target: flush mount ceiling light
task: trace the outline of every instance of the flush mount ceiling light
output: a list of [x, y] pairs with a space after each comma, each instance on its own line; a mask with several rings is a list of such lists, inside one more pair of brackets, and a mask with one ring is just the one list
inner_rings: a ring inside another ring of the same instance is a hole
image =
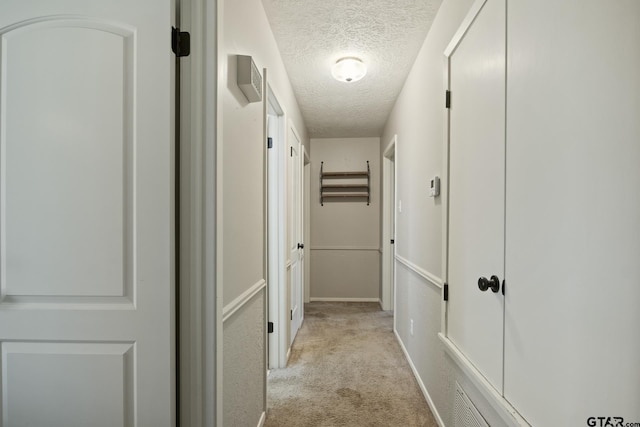
[[367, 72], [366, 66], [360, 59], [353, 57], [339, 59], [332, 68], [332, 75], [336, 80], [349, 83], [357, 81], [363, 78]]

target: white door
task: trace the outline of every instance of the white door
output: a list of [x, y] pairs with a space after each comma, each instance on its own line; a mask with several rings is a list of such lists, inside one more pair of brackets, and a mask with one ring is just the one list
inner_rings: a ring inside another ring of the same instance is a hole
[[482, 292], [479, 288], [479, 280], [491, 281], [493, 275], [500, 284], [504, 276], [505, 110], [505, 0], [489, 0], [484, 5], [449, 58], [451, 100], [450, 117], [449, 214], [449, 267], [448, 276], [450, 292], [448, 311], [448, 337], [464, 353], [497, 390], [502, 390], [503, 309], [504, 299], [499, 288], [496, 293], [489, 289]]
[[173, 162], [172, 135], [173, 59], [170, 47], [173, 0], [97, 1], [76, 0], [22, 1], [0, 2], [0, 366], [0, 426], [174, 426], [173, 259]]
[[289, 241], [291, 266], [290, 271], [291, 276], [290, 281], [290, 318], [291, 322], [290, 339], [290, 345], [294, 340], [302, 321], [302, 278], [303, 273], [301, 260], [303, 256], [302, 227], [302, 181], [303, 177], [302, 173], [302, 165], [303, 157], [301, 154], [301, 143], [295, 131], [290, 127], [289, 135], [290, 147], [290, 222]]

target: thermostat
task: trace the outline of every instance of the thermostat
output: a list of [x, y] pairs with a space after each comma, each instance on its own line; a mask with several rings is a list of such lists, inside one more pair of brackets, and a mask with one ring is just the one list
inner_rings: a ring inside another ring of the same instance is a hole
[[440, 178], [436, 176], [434, 178], [430, 180], [430, 187], [429, 196], [431, 197], [435, 197], [439, 196], [440, 192]]

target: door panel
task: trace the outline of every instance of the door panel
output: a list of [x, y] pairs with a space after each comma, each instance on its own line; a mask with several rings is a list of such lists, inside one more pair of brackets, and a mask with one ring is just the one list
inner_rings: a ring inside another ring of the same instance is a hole
[[[1, 174], [3, 185], [2, 215], [5, 220], [2, 230], [4, 297], [35, 296], [132, 296], [131, 257], [131, 224], [133, 204], [128, 201], [133, 192], [131, 155], [133, 143], [132, 123], [124, 122], [132, 113], [133, 33], [131, 29], [83, 19], [69, 20], [56, 19], [23, 24], [3, 33], [3, 95], [4, 107]], [[97, 92], [94, 87], [100, 81], [104, 93]], [[85, 286], [86, 277], [92, 277], [92, 286]], [[63, 241], [67, 250], [58, 250]]]
[[489, 278], [493, 275], [504, 278], [504, 224], [505, 98], [505, 2], [498, 0], [490, 0], [484, 5], [449, 60], [451, 100], [450, 119], [449, 220], [449, 268], [448, 275], [450, 290], [448, 325], [448, 336], [498, 391], [502, 389], [503, 306], [503, 295], [490, 291], [480, 292], [477, 281], [481, 276]]
[[174, 414], [173, 314], [172, 129], [173, 60], [170, 47], [173, 1], [149, 0], [98, 2], [60, 0], [45, 2], [4, 1], [0, 7], [0, 274], [0, 418], [2, 426], [23, 425], [71, 426], [98, 425], [172, 425]]
[[7, 374], [3, 385], [7, 392], [5, 406], [7, 411], [3, 425], [64, 426], [69, 425], [101, 426], [108, 427], [115, 425], [134, 425], [134, 343], [57, 343], [35, 342], [5, 342], [2, 349], [3, 369]]

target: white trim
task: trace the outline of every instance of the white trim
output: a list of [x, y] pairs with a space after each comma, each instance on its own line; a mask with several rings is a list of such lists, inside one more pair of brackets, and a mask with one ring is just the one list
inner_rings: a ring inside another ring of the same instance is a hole
[[194, 162], [194, 158], [202, 158], [204, 140], [200, 121], [203, 114], [202, 101], [203, 74], [200, 51], [203, 47], [204, 38], [202, 32], [202, 0], [180, 0], [178, 27], [191, 34], [192, 48], [195, 58], [181, 62], [180, 101], [180, 155], [181, 159], [180, 176], [180, 239], [177, 243], [180, 247], [180, 310], [179, 317], [180, 339], [178, 343], [180, 354], [179, 379], [175, 384], [180, 393], [178, 405], [181, 419], [175, 419], [178, 425], [187, 423], [195, 427], [203, 425], [204, 366], [202, 358], [202, 289], [204, 285], [202, 275], [202, 253], [197, 249], [203, 227], [201, 201], [203, 174], [201, 162]]
[[221, 103], [218, 86], [222, 82], [218, 67], [218, 43], [221, 33], [221, 13], [222, 2], [217, 0], [180, 0], [180, 27], [190, 32], [192, 55], [181, 62], [181, 101], [184, 108], [181, 120], [181, 146], [186, 148], [188, 143], [188, 155], [182, 156], [182, 161], [191, 165], [181, 170], [181, 183], [189, 189], [181, 194], [188, 197], [181, 209], [181, 248], [188, 257], [188, 261], [181, 264], [181, 290], [183, 294], [181, 320], [188, 325], [182, 330], [181, 365], [189, 367], [180, 371], [181, 383], [187, 383], [188, 392], [181, 390], [181, 419], [175, 421], [179, 424], [186, 417], [192, 427], [203, 427], [222, 423], [222, 352], [221, 289], [218, 285], [221, 272], [219, 240], [218, 214], [222, 211], [216, 195], [221, 194], [218, 190], [220, 145], [216, 143], [221, 135]]
[[395, 150], [395, 146], [397, 142], [397, 135], [394, 135], [394, 136], [385, 149], [383, 153], [383, 156], [389, 158], [391, 155]]
[[[441, 256], [443, 281], [445, 284], [448, 280], [448, 259], [449, 237], [449, 225], [448, 221], [449, 213], [449, 184], [450, 180], [449, 155], [450, 145], [449, 147], [450, 124], [450, 109], [445, 109], [445, 113], [443, 116], [443, 126], [444, 132], [443, 147], [443, 167], [441, 183], [442, 222], [442, 258]], [[442, 298], [440, 303], [441, 307], [441, 331], [446, 334], [447, 330], [448, 302]], [[449, 65], [449, 58], [445, 56], [444, 67], [443, 71], [445, 84], [445, 90], [450, 90], [451, 88]]]
[[[224, 239], [223, 179], [224, 175], [223, 144], [216, 142], [224, 140], [224, 113], [222, 93], [226, 90], [227, 66], [227, 58], [221, 58], [221, 42], [224, 38], [224, 1], [218, 0], [212, 5], [215, 10], [215, 21], [211, 20], [208, 0], [204, 0], [207, 16], [204, 25], [205, 31], [209, 32], [216, 43], [205, 47], [204, 55], [206, 76], [216, 75], [215, 87], [204, 86], [207, 94], [210, 90], [215, 90], [215, 102], [207, 102], [205, 110], [204, 121], [206, 129], [215, 134], [215, 143], [211, 157], [207, 156], [205, 160], [209, 170], [211, 163], [215, 165], [214, 170], [207, 174], [206, 186], [213, 184], [212, 195], [207, 194], [205, 201], [210, 209], [206, 209], [213, 216], [215, 225], [210, 234], [204, 236], [206, 245], [212, 247], [212, 251], [207, 255], [215, 257], [215, 267], [212, 278], [215, 288], [213, 295], [205, 295], [209, 304], [212, 298], [216, 307], [214, 319], [205, 318], [206, 323], [212, 322], [216, 327], [215, 342], [209, 352], [215, 353], [215, 387], [214, 391], [215, 405], [209, 405], [209, 400], [204, 400], [207, 413], [206, 426], [224, 424], [223, 398], [224, 392], [223, 370], [223, 333]], [[211, 28], [210, 22], [216, 22], [215, 28]], [[211, 117], [217, 118], [211, 127]], [[209, 241], [213, 238], [214, 242]]]
[[263, 427], [266, 420], [266, 413], [267, 412], [263, 411], [259, 420], [257, 427]]
[[379, 298], [338, 298], [316, 297], [311, 297], [310, 300], [312, 302], [376, 302], [380, 302]]
[[317, 246], [309, 248], [313, 251], [316, 250], [332, 250], [353, 251], [380, 251], [380, 247], [366, 246]]
[[304, 165], [306, 165], [310, 163], [311, 162], [310, 157], [307, 150], [306, 146], [303, 143], [302, 146], [302, 150], [304, 154]]
[[444, 345], [445, 350], [464, 373], [478, 389], [496, 411], [505, 423], [511, 426], [530, 426], [530, 425], [489, 382], [455, 345], [449, 338], [439, 332], [438, 337]]
[[454, 35], [451, 41], [445, 50], [444, 54], [448, 57], [452, 55], [466, 34], [471, 25], [482, 8], [487, 0], [476, 0], [465, 17], [456, 33]]
[[[309, 162], [304, 165], [303, 172], [304, 176], [303, 207], [303, 243], [311, 248], [311, 208], [312, 204], [311, 191], [312, 176], [311, 172], [312, 166], [309, 158]], [[302, 250], [303, 261], [304, 291], [304, 296], [303, 300], [305, 303], [309, 302], [311, 277], [311, 252]], [[307, 155], [307, 150], [304, 146], [305, 158]]]
[[395, 259], [402, 264], [412, 271], [420, 276], [435, 286], [439, 288], [443, 288], [443, 280], [437, 276], [425, 270], [399, 255], [396, 254]]
[[[268, 83], [267, 68], [263, 68], [263, 85], [262, 89], [263, 97], [262, 101], [263, 113], [262, 117], [263, 119], [263, 277], [271, 283], [270, 276], [271, 267], [269, 258], [270, 252], [270, 230], [269, 201], [270, 182], [268, 136], [268, 115], [270, 107], [270, 101], [268, 93]], [[263, 373], [264, 377], [263, 386], [263, 408], [265, 412], [268, 407], [267, 391], [268, 386], [267, 381], [269, 367], [268, 363], [270, 346], [269, 341], [269, 334], [266, 326], [263, 335], [264, 344]], [[263, 301], [263, 315], [262, 324], [267, 326], [269, 319], [269, 290], [267, 287]]]
[[394, 334], [401, 348], [419, 386], [437, 422], [440, 427], [446, 427], [436, 407], [413, 362], [396, 329], [394, 327]]
[[381, 233], [381, 246], [380, 250], [381, 256], [381, 305], [384, 310], [394, 310], [395, 301], [394, 297], [395, 287], [395, 272], [394, 263], [395, 245], [391, 245], [391, 239], [396, 238], [392, 234], [395, 230], [395, 214], [397, 183], [396, 153], [397, 135], [394, 135], [383, 154], [382, 194], [381, 221], [382, 228]]
[[263, 279], [261, 279], [227, 305], [223, 309], [223, 314], [222, 319], [223, 323], [225, 322], [235, 313], [243, 306], [247, 303], [256, 295], [263, 289], [266, 287], [266, 281]]

